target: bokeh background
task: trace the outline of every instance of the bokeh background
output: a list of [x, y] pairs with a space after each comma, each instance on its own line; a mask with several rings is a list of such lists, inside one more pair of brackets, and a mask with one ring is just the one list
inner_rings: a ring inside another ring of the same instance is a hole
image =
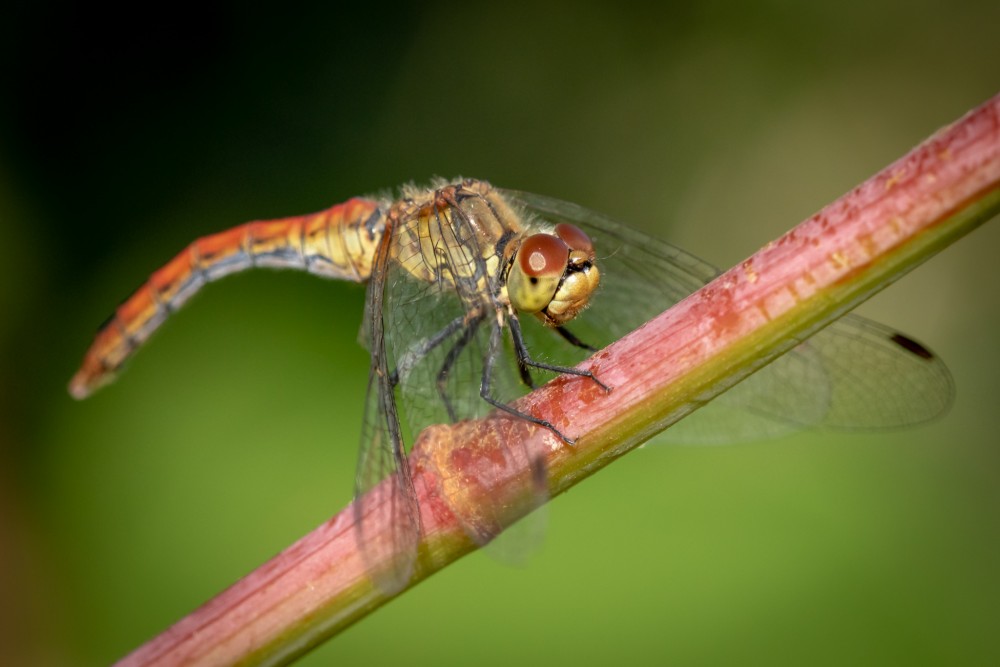
[[[629, 8], [617, 3], [561, 2], [247, 8], [241, 3], [166, 3], [115, 11], [76, 3], [12, 3], [0, 27], [4, 95], [0, 118], [0, 664], [99, 665], [126, 654], [340, 509], [350, 500], [367, 358], [356, 342], [364, 289], [289, 273], [244, 274], [211, 286], [166, 326], [117, 384], [80, 404], [64, 390], [96, 327], [131, 290], [193, 238], [246, 220], [302, 213], [412, 180], [460, 174], [575, 201], [680, 244], [723, 267], [738, 261], [1000, 89], [1000, 3], [846, 0], [834, 3], [722, 2]], [[462, 560], [312, 653], [303, 664], [682, 664], [988, 664], [1000, 661], [1000, 366], [996, 264], [1000, 231], [993, 221], [861, 307], [863, 313], [914, 334], [947, 359], [959, 391], [949, 415], [925, 428], [880, 435], [807, 434], [755, 446], [637, 450], [551, 504], [545, 548], [522, 569], [501, 566], [479, 553]]]

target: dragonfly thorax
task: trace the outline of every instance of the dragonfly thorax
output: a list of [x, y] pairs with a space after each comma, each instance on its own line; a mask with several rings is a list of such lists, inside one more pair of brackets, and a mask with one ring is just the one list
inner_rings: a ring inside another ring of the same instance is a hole
[[395, 231], [390, 253], [402, 268], [418, 281], [434, 283], [454, 289], [466, 304], [477, 310], [508, 303], [516, 311], [535, 315], [547, 326], [558, 327], [571, 320], [586, 307], [600, 280], [591, 239], [580, 228], [565, 222], [556, 224], [553, 231], [527, 234], [523, 217], [505, 197], [486, 182], [469, 179], [432, 190], [407, 192], [408, 196], [394, 206], [390, 214]]

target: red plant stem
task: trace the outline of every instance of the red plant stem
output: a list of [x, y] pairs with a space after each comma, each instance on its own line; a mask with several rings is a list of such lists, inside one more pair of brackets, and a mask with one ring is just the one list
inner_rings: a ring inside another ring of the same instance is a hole
[[[914, 150], [659, 317], [599, 353], [583, 365], [615, 389], [608, 394], [586, 378], [562, 376], [517, 402], [517, 407], [549, 421], [578, 441], [571, 448], [548, 432], [499, 413], [477, 421], [427, 428], [419, 437], [410, 458], [421, 506], [424, 536], [413, 584], [474, 548], [469, 533], [487, 537], [530, 509], [530, 468], [525, 453], [533, 447], [544, 454], [550, 495], [563, 491], [691, 411], [825, 325], [1000, 210], [1000, 94], [924, 142]], [[123, 660], [124, 665], [205, 665], [285, 662], [329, 638], [389, 599], [372, 586], [355, 543], [353, 510], [349, 507]], [[371, 526], [372, 535], [389, 527]]]

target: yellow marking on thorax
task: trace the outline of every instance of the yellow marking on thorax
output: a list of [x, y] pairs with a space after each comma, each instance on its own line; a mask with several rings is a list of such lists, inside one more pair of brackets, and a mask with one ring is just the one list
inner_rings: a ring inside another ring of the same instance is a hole
[[[454, 288], [458, 281], [480, 280], [475, 291], [485, 295], [490, 291], [486, 282], [497, 276], [504, 258], [497, 252], [497, 243], [511, 231], [514, 237], [522, 230], [521, 220], [498, 194], [483, 182], [467, 182], [460, 185], [443, 188], [397, 204], [393, 211], [394, 239], [391, 256], [414, 279], [425, 282], [439, 282]], [[485, 270], [485, 275], [476, 275], [481, 264]]]

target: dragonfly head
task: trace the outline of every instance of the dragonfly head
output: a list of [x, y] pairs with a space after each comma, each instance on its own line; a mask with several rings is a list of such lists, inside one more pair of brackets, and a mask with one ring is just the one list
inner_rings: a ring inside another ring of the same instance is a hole
[[571, 320], [588, 305], [591, 296], [599, 284], [600, 274], [594, 262], [595, 256], [591, 240], [580, 228], [567, 223], [561, 223], [555, 226], [555, 234], [541, 233], [532, 235], [524, 239], [516, 251], [507, 279], [507, 291], [512, 306], [518, 311], [536, 314], [547, 326], [559, 326]]

